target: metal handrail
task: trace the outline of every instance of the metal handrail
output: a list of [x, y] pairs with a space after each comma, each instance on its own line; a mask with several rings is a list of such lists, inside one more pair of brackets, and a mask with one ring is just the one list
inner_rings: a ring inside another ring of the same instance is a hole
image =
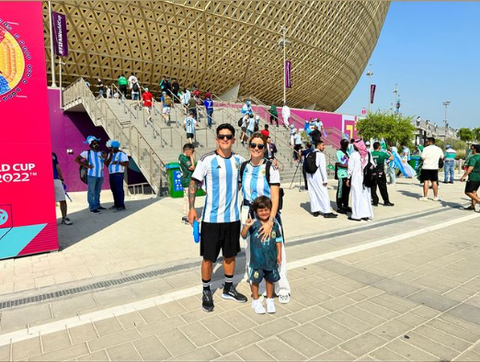
[[[152, 188], [157, 190], [157, 195], [160, 195], [163, 189], [163, 179], [166, 178], [165, 164], [161, 158], [155, 153], [154, 149], [142, 135], [138, 128], [131, 124], [123, 125], [109, 106], [105, 99], [96, 100], [93, 94], [87, 86], [83, 78], [80, 78], [64, 90], [65, 100], [65, 109], [71, 102], [80, 101], [95, 124], [100, 123], [108, 133], [112, 132], [108, 117], [109, 111], [111, 114], [111, 119], [114, 129], [114, 137], [120, 139], [124, 139], [128, 145], [130, 154], [135, 157], [138, 165], [147, 177]], [[155, 176], [154, 163], [160, 176], [157, 183]], [[134, 132], [136, 135], [136, 145], [132, 138]], [[143, 160], [145, 153], [147, 157], [146, 161]], [[147, 146], [142, 148], [141, 142]]]

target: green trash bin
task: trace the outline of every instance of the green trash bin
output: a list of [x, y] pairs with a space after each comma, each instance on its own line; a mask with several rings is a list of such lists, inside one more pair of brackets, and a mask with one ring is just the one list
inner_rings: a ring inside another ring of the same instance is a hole
[[182, 177], [180, 166], [178, 162], [173, 162], [165, 165], [169, 182], [169, 196], [173, 198], [179, 198], [183, 197], [183, 188], [181, 182], [181, 175]]
[[411, 158], [409, 162], [410, 166], [416, 171], [418, 171], [418, 167], [421, 160], [421, 157], [419, 156], [411, 156]]
[[[179, 162], [172, 162], [165, 165], [169, 182], [169, 196], [173, 198], [183, 198], [183, 189], [181, 180], [182, 174]], [[204, 189], [198, 188], [196, 195], [199, 196], [204, 196], [205, 194]]]

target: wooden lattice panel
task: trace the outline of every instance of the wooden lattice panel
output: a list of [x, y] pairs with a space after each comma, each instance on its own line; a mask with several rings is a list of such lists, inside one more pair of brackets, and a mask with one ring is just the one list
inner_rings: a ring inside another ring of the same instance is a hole
[[[201, 90], [209, 90], [219, 94], [240, 83], [240, 96], [253, 95], [268, 104], [274, 103], [281, 105], [283, 93], [283, 54], [278, 45], [282, 24], [288, 27], [288, 38], [292, 43], [287, 49], [287, 58], [292, 61], [293, 88], [287, 91], [288, 104], [292, 107], [307, 107], [315, 103], [317, 109], [334, 111], [343, 103], [355, 86], [365, 67], [377, 41], [390, 4], [383, 1], [284, 1], [52, 1], [53, 10], [67, 15], [70, 54], [63, 69], [65, 85], [82, 76], [92, 83], [99, 77], [107, 84], [115, 82], [121, 74], [135, 74], [143, 84], [158, 92], [161, 75], [177, 78], [181, 86], [190, 87], [194, 82]], [[46, 50], [49, 62], [49, 30], [47, 20], [48, 7], [45, 1], [44, 8]], [[47, 70], [49, 78], [51, 69], [48, 63]]]

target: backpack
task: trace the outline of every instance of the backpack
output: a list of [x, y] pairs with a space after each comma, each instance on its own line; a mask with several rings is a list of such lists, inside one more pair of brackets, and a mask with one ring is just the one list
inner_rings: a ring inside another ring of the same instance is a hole
[[311, 174], [315, 174], [318, 168], [316, 164], [316, 155], [317, 151], [311, 151], [307, 156], [305, 160], [305, 169], [306, 173]]
[[363, 186], [372, 188], [375, 184], [377, 170], [375, 164], [371, 162], [371, 156], [369, 152], [368, 155], [368, 160], [366, 165], [363, 171], [364, 177], [363, 182]]
[[[267, 181], [267, 183], [270, 183], [270, 170], [273, 164], [272, 161], [268, 160], [266, 161], [265, 174]], [[283, 206], [283, 200], [284, 192], [283, 188], [280, 187], [279, 192], [279, 201], [278, 210], [281, 210]], [[248, 160], [242, 163], [240, 167], [240, 171], [239, 176], [240, 174], [240, 180], [242, 180], [245, 169], [247, 165], [250, 161]]]
[[242, 127], [243, 122], [243, 118], [244, 117], [240, 118], [238, 122], [237, 121], [238, 127]]
[[[85, 184], [88, 184], [88, 168], [85, 167], [81, 165], [79, 167], [79, 173], [81, 181]], [[91, 150], [88, 150], [87, 159], [88, 162], [90, 151]]]
[[137, 82], [135, 82], [132, 87], [132, 91], [137, 92], [139, 92], [140, 88], [139, 90], [139, 86]]

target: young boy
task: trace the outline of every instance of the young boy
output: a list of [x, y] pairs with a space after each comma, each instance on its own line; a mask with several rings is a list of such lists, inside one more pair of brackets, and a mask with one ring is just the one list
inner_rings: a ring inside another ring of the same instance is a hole
[[[274, 287], [273, 283], [278, 281], [280, 277], [277, 264], [281, 264], [281, 247], [283, 240], [281, 233], [281, 228], [276, 220], [269, 239], [263, 242], [259, 236], [259, 231], [269, 220], [272, 203], [268, 197], [264, 196], [260, 196], [253, 201], [252, 208], [257, 217], [257, 220], [253, 220], [249, 217], [246, 221], [241, 233], [242, 237], [246, 239], [248, 235], [250, 239], [250, 274], [249, 278], [252, 283], [252, 297], [253, 295], [252, 308], [257, 314], [274, 313], [276, 312], [273, 296], [274, 291]], [[267, 294], [266, 305], [267, 307], [266, 311], [259, 298], [259, 284], [265, 277]]]
[[190, 111], [189, 115], [190, 116], [185, 119], [184, 123], [184, 127], [189, 144], [193, 144], [193, 140], [195, 139], [195, 127], [196, 129], [197, 122], [192, 111]]
[[193, 144], [188, 143], [183, 146], [183, 153], [179, 155], [179, 162], [182, 173], [181, 181], [184, 192], [184, 198], [183, 213], [182, 222], [188, 225], [188, 213], [189, 209], [188, 196], [188, 187], [190, 183], [192, 175], [195, 169], [195, 162], [193, 156], [195, 149]]

